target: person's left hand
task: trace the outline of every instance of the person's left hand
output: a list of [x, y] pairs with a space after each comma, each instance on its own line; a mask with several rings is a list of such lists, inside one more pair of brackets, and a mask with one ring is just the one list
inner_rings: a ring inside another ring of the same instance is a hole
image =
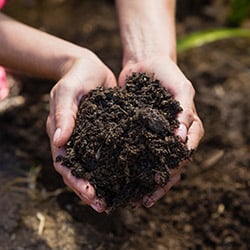
[[[153, 73], [155, 78], [159, 79], [162, 85], [172, 93], [175, 99], [179, 101], [183, 110], [177, 117], [180, 123], [179, 127], [175, 133], [182, 138], [183, 142], [187, 140], [187, 145], [188, 149], [196, 149], [204, 133], [202, 122], [198, 116], [195, 108], [194, 99], [195, 91], [191, 83], [184, 75], [174, 61], [168, 57], [160, 56], [153, 58], [151, 56], [150, 60], [145, 60], [138, 62], [128, 61], [125, 65], [119, 77], [119, 85], [123, 87], [127, 75], [131, 75], [132, 72], [145, 72], [150, 74]], [[168, 184], [163, 188], [159, 187], [152, 195], [145, 196], [142, 201], [142, 204], [147, 207], [150, 207], [175, 185], [180, 180], [183, 167], [187, 165], [188, 161], [184, 161], [177, 166], [177, 168], [170, 170], [170, 178]]]
[[87, 94], [91, 90], [99, 86], [110, 87], [116, 86], [116, 80], [111, 70], [100, 61], [97, 56], [90, 51], [86, 51], [83, 57], [74, 60], [65, 72], [62, 77], [52, 89], [50, 99], [50, 113], [47, 120], [47, 131], [50, 139], [52, 155], [56, 171], [61, 174], [66, 185], [70, 187], [79, 197], [83, 202], [90, 206], [98, 212], [103, 212], [106, 208], [105, 201], [97, 198], [94, 187], [87, 180], [79, 179], [72, 175], [69, 168], [62, 166], [61, 162], [56, 162], [56, 157], [59, 155], [63, 155], [64, 151], [64, 146], [71, 135], [74, 127], [78, 108], [81, 98]]

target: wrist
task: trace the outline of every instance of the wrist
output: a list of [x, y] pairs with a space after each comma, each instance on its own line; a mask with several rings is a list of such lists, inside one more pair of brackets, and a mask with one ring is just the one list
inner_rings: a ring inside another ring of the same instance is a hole
[[172, 58], [172, 60], [176, 61], [176, 48], [175, 25], [175, 0], [145, 0], [142, 5], [140, 0], [116, 0], [120, 25], [121, 36], [124, 56], [123, 60], [123, 64], [126, 64], [130, 62], [135, 63], [155, 57], [164, 56]]
[[138, 49], [139, 50], [127, 50], [129, 51], [124, 50], [123, 55], [123, 67], [124, 65], [133, 64], [138, 64], [156, 60], [159, 58], [165, 58], [170, 60], [176, 63], [176, 57], [177, 59], [175, 46], [173, 46], [171, 50], [169, 50], [159, 49], [157, 45], [150, 45], [143, 47], [146, 49], [142, 50]]
[[66, 75], [75, 64], [80, 60], [99, 60], [95, 54], [89, 50], [84, 48], [73, 45], [75, 46], [66, 52], [66, 54], [62, 55], [61, 58], [58, 68], [57, 75], [55, 76], [55, 80], [59, 80]]

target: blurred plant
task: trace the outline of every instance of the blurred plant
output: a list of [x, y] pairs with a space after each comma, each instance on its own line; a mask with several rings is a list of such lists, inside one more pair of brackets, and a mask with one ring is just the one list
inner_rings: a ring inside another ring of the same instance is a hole
[[218, 29], [206, 31], [195, 32], [190, 34], [179, 40], [178, 39], [177, 48], [178, 52], [182, 52], [188, 49], [198, 47], [210, 42], [213, 42], [219, 40], [236, 37], [250, 37], [250, 31], [249, 29], [231, 28], [227, 28], [223, 29]]
[[248, 17], [249, 17], [250, 11], [250, 0], [231, 0], [229, 13], [227, 19], [227, 21], [228, 25], [236, 27], [240, 25], [243, 20]]

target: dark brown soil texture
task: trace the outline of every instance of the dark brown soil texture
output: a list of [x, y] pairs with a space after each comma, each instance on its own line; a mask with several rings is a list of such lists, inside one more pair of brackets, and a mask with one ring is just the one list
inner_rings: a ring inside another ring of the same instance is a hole
[[89, 180], [96, 190], [97, 196], [105, 199], [107, 206], [113, 209], [120, 206], [125, 206], [139, 201], [147, 194], [152, 194], [159, 186], [164, 187], [169, 180], [169, 169], [178, 167], [179, 163], [189, 158], [191, 154], [184, 143], [174, 133], [179, 124], [176, 118], [178, 113], [183, 111], [179, 104], [167, 90], [163, 87], [157, 79], [144, 73], [135, 73], [127, 77], [124, 90], [120, 87], [105, 89], [101, 87], [94, 90], [81, 102], [78, 113], [74, 130], [72, 135], [66, 146], [65, 155], [57, 157], [57, 161], [62, 161], [63, 165], [71, 169], [71, 173], [78, 178], [83, 178]]
[[[0, 250], [119, 250], [250, 250], [250, 198], [250, 101], [250, 90], [249, 86], [250, 72], [250, 38], [234, 38], [218, 41], [178, 54], [178, 62], [181, 69], [193, 84], [196, 91], [195, 99], [197, 111], [205, 126], [205, 134], [188, 167], [183, 169], [181, 181], [170, 190], [165, 196], [149, 209], [142, 206], [135, 209], [119, 208], [109, 215], [97, 213], [80, 202], [80, 199], [66, 188], [61, 178], [53, 168], [48, 138], [46, 132], [46, 120], [49, 109], [49, 92], [55, 82], [28, 77], [18, 76], [19, 83], [9, 97], [0, 104]], [[70, 1], [32, 0], [8, 1], [4, 12], [19, 20], [89, 48], [95, 52], [113, 69], [117, 76], [121, 69], [122, 53], [115, 10], [112, 0], [74, 0]], [[232, 1], [214, 0], [178, 0], [177, 5], [177, 16], [181, 16], [181, 20], [177, 20], [177, 35], [179, 39], [192, 31], [225, 27], [224, 23], [227, 3]], [[250, 28], [250, 18], [241, 25], [246, 28]]]

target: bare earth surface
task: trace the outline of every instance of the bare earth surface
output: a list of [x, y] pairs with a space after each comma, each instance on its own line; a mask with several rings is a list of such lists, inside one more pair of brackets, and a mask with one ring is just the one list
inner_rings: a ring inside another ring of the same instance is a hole
[[[151, 250], [180, 249], [239, 249], [246, 250], [250, 248], [250, 170], [250, 103], [250, 39], [231, 39], [220, 41], [179, 54], [179, 65], [196, 87], [196, 101], [198, 112], [203, 120], [206, 132], [193, 161], [184, 171], [182, 181], [152, 208], [118, 209], [112, 215], [99, 214], [80, 203], [77, 197], [66, 188], [57, 174], [53, 171], [48, 140], [45, 130], [45, 123], [48, 110], [48, 93], [54, 83], [21, 75], [11, 75], [17, 82], [9, 98], [0, 103], [0, 215], [0, 250], [21, 250], [26, 249], [47, 250], [51, 249], [76, 250], [84, 249], [133, 250], [147, 249]], [[11, 1], [4, 11], [20, 20], [62, 37], [93, 49], [117, 74], [120, 70], [121, 52], [117, 23], [113, 4], [109, 1], [20, 1]], [[220, 21], [211, 17], [203, 18], [195, 14], [192, 18], [184, 18], [178, 22], [178, 34], [182, 35], [190, 31], [206, 27], [216, 27], [221, 25]]]

